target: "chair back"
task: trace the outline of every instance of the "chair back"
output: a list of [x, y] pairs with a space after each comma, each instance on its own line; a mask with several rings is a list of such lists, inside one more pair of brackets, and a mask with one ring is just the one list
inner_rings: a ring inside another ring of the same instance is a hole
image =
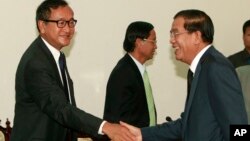
[[[10, 123], [8, 119], [8, 117], [5, 124], [6, 124], [6, 127], [4, 127], [0, 125], [0, 141], [10, 141], [10, 137], [12, 128], [11, 129]], [[0, 122], [1, 124], [1, 119]]]

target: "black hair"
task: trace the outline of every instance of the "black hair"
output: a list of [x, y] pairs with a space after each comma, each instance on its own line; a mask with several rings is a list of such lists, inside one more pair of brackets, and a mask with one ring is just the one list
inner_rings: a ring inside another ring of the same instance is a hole
[[63, 7], [68, 5], [68, 3], [66, 1], [62, 0], [46, 0], [42, 2], [38, 7], [36, 13], [36, 21], [38, 32], [39, 30], [38, 25], [38, 21], [41, 20], [48, 20], [50, 17], [51, 13], [51, 9], [57, 9], [57, 8], [62, 6]]
[[200, 31], [202, 35], [202, 38], [204, 42], [212, 43], [213, 41], [214, 32], [214, 28], [213, 23], [210, 17], [204, 12], [199, 10], [193, 9], [189, 9], [187, 10], [183, 10], [177, 13], [174, 17], [175, 20], [178, 17], [183, 17], [185, 21], [184, 26], [185, 29], [190, 32]]
[[248, 20], [244, 23], [243, 28], [243, 34], [245, 34], [247, 28], [250, 27], [250, 20]]
[[154, 26], [150, 23], [142, 21], [138, 21], [131, 23], [127, 28], [124, 41], [123, 43], [123, 47], [125, 51], [130, 52], [132, 52], [134, 50], [135, 46], [135, 42], [137, 38], [144, 39], [148, 38], [150, 36], [150, 32], [153, 28], [154, 30]]

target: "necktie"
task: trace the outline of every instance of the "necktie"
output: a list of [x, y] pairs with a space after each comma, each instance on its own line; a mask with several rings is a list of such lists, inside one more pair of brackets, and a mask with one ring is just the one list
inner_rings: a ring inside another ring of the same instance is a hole
[[187, 101], [188, 99], [190, 94], [191, 86], [193, 78], [193, 73], [189, 68], [188, 72], [187, 81], [188, 85], [187, 83], [188, 89], [187, 87], [188, 92], [187, 95]]
[[148, 106], [149, 113], [150, 119], [150, 126], [154, 126], [156, 123], [155, 107], [153, 98], [151, 86], [149, 80], [146, 69], [143, 75], [144, 87], [145, 87], [146, 95]]
[[64, 90], [67, 100], [69, 101], [69, 96], [68, 85], [65, 71], [67, 67], [66, 65], [66, 61], [65, 56], [62, 52], [60, 52], [59, 63], [61, 73], [63, 82]]
[[[68, 82], [66, 76], [66, 68], [67, 70], [66, 60], [65, 56], [63, 52], [60, 52], [59, 63], [61, 73], [63, 82], [64, 89], [65, 95], [68, 101], [69, 102], [70, 102], [69, 97]], [[72, 137], [72, 132], [69, 128], [67, 131], [65, 140], [67, 141], [71, 141], [73, 136]]]

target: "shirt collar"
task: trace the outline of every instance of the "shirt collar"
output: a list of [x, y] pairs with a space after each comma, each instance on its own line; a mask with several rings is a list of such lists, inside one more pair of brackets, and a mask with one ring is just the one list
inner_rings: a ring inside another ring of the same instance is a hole
[[143, 76], [144, 73], [146, 69], [145, 65], [140, 63], [139, 61], [135, 59], [132, 55], [128, 53], [129, 55], [135, 63], [139, 70], [142, 76]]
[[47, 42], [46, 40], [41, 37], [45, 44], [48, 48], [52, 54], [56, 62], [58, 62], [60, 54], [60, 51], [58, 50]]
[[206, 51], [210, 46], [211, 48], [211, 44], [208, 45], [204, 48], [197, 54], [189, 67], [190, 69], [193, 73], [194, 75], [195, 72], [200, 59], [201, 59], [202, 56]]

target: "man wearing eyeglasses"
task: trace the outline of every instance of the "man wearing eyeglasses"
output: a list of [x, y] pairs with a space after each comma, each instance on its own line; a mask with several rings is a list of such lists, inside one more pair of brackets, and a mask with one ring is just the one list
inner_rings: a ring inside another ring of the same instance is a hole
[[131, 22], [127, 28], [123, 45], [123, 49], [127, 52], [118, 62], [112, 71], [109, 78], [106, 89], [106, 96], [104, 112], [104, 119], [110, 121], [117, 123], [120, 121], [124, 121], [137, 127], [143, 127], [154, 126], [156, 123], [156, 110], [153, 98], [152, 90], [149, 82], [146, 70], [146, 61], [152, 59], [154, 55], [157, 48], [156, 41], [156, 33], [153, 25], [147, 22], [141, 21]]
[[36, 21], [39, 35], [28, 48], [23, 55], [18, 66], [16, 74], [16, 98], [14, 124], [11, 136], [11, 141], [77, 141], [76, 132], [83, 132], [97, 137], [102, 134], [106, 134], [113, 140], [132, 140], [133, 136], [128, 131], [125, 127], [123, 127], [118, 124], [112, 124], [90, 114], [76, 107], [72, 81], [67, 68], [64, 55], [60, 50], [64, 47], [69, 45], [74, 34], [77, 20], [75, 20], [73, 11], [65, 1], [61, 0], [44, 0], [39, 6], [36, 13]]
[[214, 32], [214, 27], [212, 21], [208, 15], [202, 11], [193, 9], [188, 10], [184, 10], [177, 13], [174, 17], [174, 19], [170, 33], [170, 42], [175, 50], [175, 58], [189, 65], [190, 70], [188, 74], [190, 79], [189, 83], [190, 85], [184, 110], [180, 118], [174, 121], [161, 124], [154, 127], [151, 127], [139, 129], [123, 123], [122, 124], [128, 127], [137, 137], [137, 141], [170, 141], [181, 138], [182, 141], [229, 141], [230, 133], [230, 124], [247, 124], [247, 117], [242, 93], [240, 83], [233, 66], [220, 52], [216, 50], [212, 44]]

